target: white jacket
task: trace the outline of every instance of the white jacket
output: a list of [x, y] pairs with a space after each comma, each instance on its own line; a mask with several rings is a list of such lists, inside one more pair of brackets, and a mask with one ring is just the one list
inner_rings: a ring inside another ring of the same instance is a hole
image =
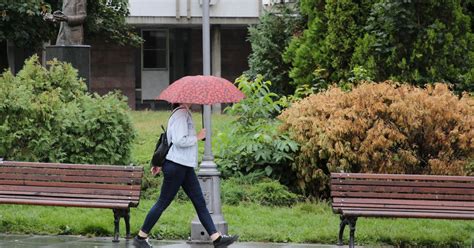
[[173, 113], [168, 122], [167, 129], [167, 134], [168, 142], [173, 143], [166, 157], [166, 159], [185, 166], [192, 167], [197, 167], [198, 161], [198, 142], [195, 129], [192, 118], [191, 114], [188, 110], [184, 108], [180, 108]]

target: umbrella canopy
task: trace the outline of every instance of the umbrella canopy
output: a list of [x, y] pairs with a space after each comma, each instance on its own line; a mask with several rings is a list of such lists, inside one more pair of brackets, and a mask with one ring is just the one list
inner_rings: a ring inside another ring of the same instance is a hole
[[176, 81], [169, 86], [159, 95], [158, 100], [164, 100], [173, 103], [185, 103], [209, 105], [219, 103], [230, 103], [237, 102], [243, 99], [245, 96], [236, 86], [229, 81], [220, 77], [196, 75], [197, 76], [186, 76]]

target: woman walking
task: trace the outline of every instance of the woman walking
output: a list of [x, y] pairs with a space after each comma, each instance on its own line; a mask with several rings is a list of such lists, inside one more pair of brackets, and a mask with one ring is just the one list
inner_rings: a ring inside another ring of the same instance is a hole
[[194, 206], [200, 220], [213, 242], [214, 247], [227, 247], [237, 240], [239, 236], [230, 236], [221, 234], [217, 231], [206, 205], [200, 185], [194, 170], [198, 163], [198, 146], [197, 142], [204, 139], [206, 135], [206, 130], [202, 129], [197, 135], [196, 133], [191, 114], [189, 110], [191, 104], [180, 104], [180, 106], [174, 110], [168, 122], [167, 131], [168, 142], [172, 144], [165, 161], [162, 167], [151, 167], [151, 174], [156, 175], [163, 171], [164, 178], [159, 199], [150, 210], [145, 219], [141, 229], [138, 234], [134, 239], [133, 244], [139, 248], [148, 248], [152, 247], [148, 239], [149, 233], [164, 211], [169, 205], [176, 195], [181, 186], [184, 191], [191, 200]]

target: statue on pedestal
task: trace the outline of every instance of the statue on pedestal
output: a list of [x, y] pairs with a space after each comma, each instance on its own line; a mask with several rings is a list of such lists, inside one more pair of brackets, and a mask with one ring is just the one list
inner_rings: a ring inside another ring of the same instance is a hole
[[52, 13], [45, 14], [44, 19], [50, 21], [56, 22], [60, 22], [60, 27], [56, 42], [56, 45], [83, 45], [84, 35], [83, 24], [85, 21], [87, 14], [87, 0], [63, 0], [62, 12], [58, 10]]
[[62, 0], [62, 10], [58, 10], [44, 15], [44, 20], [60, 23], [60, 28], [55, 45], [46, 46], [45, 59], [46, 61], [50, 61], [54, 59], [65, 62], [70, 63], [74, 68], [78, 70], [78, 76], [84, 79], [87, 85], [87, 88], [90, 89], [90, 69], [91, 65], [90, 60], [90, 45], [83, 45], [84, 41], [84, 30], [83, 25], [87, 16], [87, 0]]

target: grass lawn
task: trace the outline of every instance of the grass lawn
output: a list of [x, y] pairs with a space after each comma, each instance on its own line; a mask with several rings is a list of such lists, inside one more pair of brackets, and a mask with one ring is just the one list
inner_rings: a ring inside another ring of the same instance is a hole
[[[277, 208], [260, 206], [253, 204], [223, 207], [224, 216], [229, 225], [229, 232], [241, 235], [241, 241], [300, 242], [335, 244], [337, 237], [339, 220], [338, 216], [332, 214], [330, 206], [326, 203], [313, 204], [307, 203], [300, 203], [291, 208], [281, 207]], [[2, 205], [0, 219], [0, 233], [69, 234], [79, 234], [91, 236], [113, 236], [113, 215], [111, 210], [11, 205]], [[356, 243], [370, 245], [393, 244], [401, 246], [408, 244], [414, 246], [429, 245], [441, 247], [468, 247], [474, 236], [474, 223], [467, 221], [430, 220], [412, 219], [377, 219], [361, 218], [358, 222], [356, 234]], [[190, 222], [195, 216], [192, 205], [188, 202], [173, 202], [152, 231], [154, 238], [158, 234], [166, 239], [186, 239], [190, 233]], [[132, 209], [131, 218], [132, 232], [137, 232], [150, 207], [155, 203], [151, 200], [142, 200], [139, 207]], [[122, 238], [124, 234], [124, 226], [122, 221], [121, 226]], [[346, 232], [346, 243], [348, 239], [348, 232]]]
[[[223, 205], [223, 210], [225, 218], [229, 225], [229, 232], [241, 235], [241, 241], [302, 242], [336, 244], [340, 217], [333, 214], [328, 203], [321, 203], [300, 203], [291, 208], [285, 207], [267, 207], [254, 204], [247, 204], [236, 206]], [[412, 219], [386, 219], [360, 218], [357, 225], [356, 238], [357, 244], [374, 245], [390, 244], [400, 246], [410, 245], [417, 247], [421, 246], [454, 247], [469, 247], [474, 239], [474, 221], [456, 221]], [[94, 236], [113, 236], [113, 215], [111, 210], [32, 206], [20, 205], [0, 205], [0, 233], [66, 234], [78, 234]], [[160, 125], [166, 123], [170, 112], [158, 112], [145, 111], [141, 112], [131, 112], [138, 135], [132, 153], [134, 163], [140, 165], [147, 165], [156, 140], [161, 131]], [[192, 206], [188, 201], [174, 201], [164, 214], [151, 233], [155, 236], [160, 235], [166, 239], [186, 239], [190, 233], [190, 222], [196, 216]], [[142, 200], [138, 208], [132, 209], [131, 218], [132, 232], [137, 232], [154, 200]], [[213, 115], [213, 130], [214, 134], [227, 131], [232, 117], [224, 115]], [[195, 125], [200, 128], [201, 123], [201, 114], [194, 114]], [[217, 139], [213, 139], [213, 151], [220, 149]], [[122, 237], [124, 230], [123, 221], [121, 225]], [[346, 243], [348, 239], [348, 230], [346, 229]], [[201, 155], [203, 149], [200, 143]]]

